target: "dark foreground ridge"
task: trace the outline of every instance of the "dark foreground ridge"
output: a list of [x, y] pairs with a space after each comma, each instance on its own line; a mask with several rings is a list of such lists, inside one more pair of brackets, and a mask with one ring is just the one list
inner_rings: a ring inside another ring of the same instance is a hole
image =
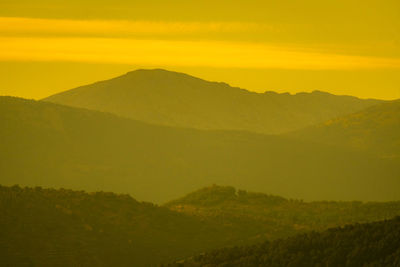
[[166, 262], [213, 248], [219, 248], [236, 242], [228, 237], [229, 230], [217, 225], [211, 225], [198, 219], [147, 203], [139, 202], [127, 195], [119, 195], [111, 193], [99, 192], [90, 194], [80, 191], [45, 189], [38, 187], [34, 188], [8, 187], [0, 186], [0, 266], [152, 266], [162, 262]]
[[258, 266], [275, 267], [294, 266], [298, 267], [319, 266], [400, 266], [400, 216], [394, 219], [385, 221], [363, 224], [348, 225], [344, 227], [330, 229], [321, 233], [313, 232], [285, 239], [272, 242], [267, 242], [257, 245], [222, 249], [208, 253], [175, 263], [167, 266], [193, 267], [208, 266], [212, 267], [232, 266], [251, 267]]
[[[0, 186], [0, 266], [151, 266], [189, 257], [203, 252], [230, 246], [240, 246], [253, 244], [270, 239], [282, 238], [311, 230], [319, 230], [352, 222], [362, 222], [390, 218], [400, 214], [400, 203], [339, 203], [333, 202], [304, 204], [299, 201], [290, 201], [280, 197], [240, 191], [239, 195], [232, 197], [232, 187], [209, 187], [190, 194], [179, 201], [180, 205], [190, 203], [194, 209], [199, 209], [198, 213], [191, 213], [176, 210], [177, 201], [172, 202], [166, 207], [160, 207], [149, 203], [139, 202], [128, 195], [121, 195], [105, 192], [89, 193], [64, 189], [24, 188], [17, 186], [8, 187]], [[205, 204], [210, 212], [200, 208]]]

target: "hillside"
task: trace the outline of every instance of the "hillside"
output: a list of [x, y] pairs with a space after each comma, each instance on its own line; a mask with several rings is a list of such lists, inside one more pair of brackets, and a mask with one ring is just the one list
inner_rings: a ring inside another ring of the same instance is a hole
[[235, 239], [240, 233], [235, 236], [229, 234], [230, 228], [208, 223], [149, 203], [141, 203], [127, 195], [119, 195], [111, 193], [100, 192], [88, 194], [82, 191], [60, 190], [37, 188], [22, 188], [17, 186], [9, 187], [0, 186], [0, 266], [151, 266], [202, 251], [206, 249], [221, 247], [236, 243]]
[[257, 266], [328, 266], [400, 266], [400, 216], [392, 220], [363, 224], [348, 225], [342, 228], [334, 228], [321, 233], [312, 232], [307, 234], [300, 235], [283, 240], [277, 240], [273, 242], [266, 242], [258, 245], [243, 247], [238, 247], [219, 250], [212, 252], [203, 254], [174, 264], [170, 264], [169, 266], [193, 267], [198, 266], [240, 266], [244, 267]]
[[224, 83], [210, 82], [184, 74], [157, 69], [155, 70], [141, 70], [133, 71], [116, 78], [80, 87], [51, 96], [44, 100], [48, 101], [73, 106], [114, 113], [126, 117], [156, 124], [204, 129], [244, 130], [255, 132], [273, 134], [291, 131], [334, 118], [338, 116], [355, 112], [381, 102], [376, 100], [363, 100], [349, 96], [337, 96], [318, 91], [311, 93], [301, 93], [294, 95], [269, 92], [261, 94], [230, 86]]
[[[8, 187], [0, 186], [0, 266], [151, 266], [184, 258], [206, 251], [237, 245], [250, 245], [256, 242], [285, 237], [310, 230], [316, 230], [359, 220], [361, 222], [389, 218], [400, 213], [400, 202], [382, 203], [310, 203], [309, 207], [301, 209], [313, 215], [309, 218], [299, 216], [301, 212], [295, 211], [294, 207], [302, 207], [302, 202], [293, 202], [293, 205], [283, 205], [273, 208], [278, 202], [290, 202], [283, 198], [251, 193], [240, 193], [240, 202], [246, 201], [246, 210], [236, 209], [229, 192], [232, 188], [214, 187], [210, 190], [204, 189], [188, 196], [194, 201], [193, 195], [206, 195], [203, 200], [219, 198], [221, 202], [232, 203], [220, 207], [229, 208], [229, 212], [221, 214], [217, 217], [212, 214], [195, 215], [185, 214], [163, 207], [156, 206], [150, 203], [138, 202], [130, 196], [105, 192], [88, 193], [81, 191], [45, 189], [40, 187], [30, 188], [16, 186]], [[300, 228], [302, 219], [306, 219], [309, 228]], [[234, 215], [235, 219], [224, 218]], [[309, 223], [315, 219], [314, 225]]]
[[165, 206], [172, 210], [185, 214], [198, 217], [205, 220], [226, 225], [240, 225], [254, 241], [266, 239], [271, 240], [294, 235], [298, 233], [316, 230], [320, 231], [347, 224], [369, 222], [392, 218], [400, 215], [400, 202], [360, 202], [356, 201], [348, 202], [321, 201], [307, 202], [283, 198], [278, 196], [249, 192], [231, 187], [214, 185], [193, 192], [179, 199], [168, 202]]
[[399, 200], [400, 166], [396, 160], [379, 158], [345, 148], [338, 148], [289, 139], [285, 137], [260, 135], [246, 132], [222, 131], [207, 131], [150, 125], [104, 113], [68, 107], [46, 102], [7, 97], [0, 97], [0, 184], [7, 185], [18, 184], [32, 186], [62, 187], [81, 190], [96, 191], [100, 190], [132, 194], [139, 199], [160, 203], [179, 197], [189, 192], [213, 183], [233, 186], [247, 190], [271, 193], [287, 197], [309, 200]]
[[329, 120], [321, 124], [316, 125], [291, 133], [291, 136], [305, 140], [329, 144], [337, 146], [346, 146], [376, 154], [383, 157], [400, 158], [400, 101], [392, 101], [373, 106], [359, 112]]

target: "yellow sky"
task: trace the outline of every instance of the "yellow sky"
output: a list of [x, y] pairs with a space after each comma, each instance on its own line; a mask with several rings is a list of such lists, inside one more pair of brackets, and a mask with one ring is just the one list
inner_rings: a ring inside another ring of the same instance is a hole
[[[97, 1], [96, 8], [91, 9], [92, 1], [55, 1], [39, 0], [36, 4], [23, 0], [19, 2], [4, 0], [0, 5], [0, 93], [32, 98], [39, 98], [99, 79], [105, 79], [138, 68], [155, 67], [181, 71], [208, 79], [222, 81], [254, 91], [275, 90], [279, 92], [289, 91], [293, 93], [318, 89], [334, 93], [388, 99], [400, 98], [400, 62], [399, 35], [400, 23], [395, 19], [400, 5], [395, 1], [387, 1], [383, 7], [373, 0], [366, 1], [363, 6], [357, 5], [357, 1], [338, 1], [336, 5], [322, 5], [316, 1], [284, 1], [280, 4], [270, 1], [231, 1], [230, 7], [226, 1], [194, 3], [172, 0], [169, 5], [157, 0], [150, 1], [154, 5], [122, 0], [112, 1]], [[83, 15], [82, 10], [91, 10]], [[21, 80], [20, 74], [26, 76]]]
[[0, 37], [0, 60], [7, 61], [55, 61], [126, 64], [134, 63], [144, 65], [181, 66], [221, 67], [244, 68], [312, 69], [383, 69], [400, 68], [400, 59], [365, 56], [359, 56], [307, 50], [301, 48], [280, 46], [256, 43], [229, 42], [217, 41], [190, 41], [133, 39], [123, 38], [87, 38], [77, 37], [73, 38], [55, 37]]

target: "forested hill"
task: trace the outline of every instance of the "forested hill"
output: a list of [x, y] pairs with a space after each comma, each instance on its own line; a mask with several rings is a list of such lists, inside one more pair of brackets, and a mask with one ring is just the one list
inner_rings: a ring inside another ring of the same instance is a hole
[[109, 112], [135, 119], [158, 124], [205, 129], [245, 130], [255, 132], [273, 134], [295, 130], [342, 115], [352, 113], [381, 102], [377, 100], [364, 100], [349, 96], [338, 96], [323, 92], [301, 93], [294, 95], [271, 92], [257, 93], [234, 87], [224, 83], [212, 82], [207, 81], [181, 73], [157, 69], [153, 70], [136, 70], [116, 78], [80, 87], [51, 96], [44, 100], [62, 104]]
[[346, 202], [324, 201], [307, 202], [300, 200], [287, 199], [277, 196], [238, 190], [232, 187], [215, 185], [210, 187], [203, 188], [164, 205], [170, 209], [186, 214], [196, 216], [204, 220], [212, 221], [226, 225], [238, 225], [238, 230], [240, 226], [254, 240], [266, 238], [275, 239], [290, 236], [302, 232], [317, 230], [321, 231], [333, 227], [341, 226], [346, 224], [368, 222], [389, 219], [400, 215], [400, 202], [362, 202], [356, 201]]
[[243, 247], [227, 248], [204, 254], [168, 266], [193, 267], [207, 266], [212, 267], [232, 266], [251, 267], [257, 266], [274, 267], [294, 266], [298, 267], [319, 266], [347, 266], [351, 267], [356, 266], [400, 266], [400, 217], [391, 220], [362, 224], [348, 225], [342, 228], [333, 228], [321, 233], [312, 232], [281, 240], [277, 240], [273, 242], [266, 242], [258, 245]]
[[[286, 237], [309, 230], [317, 230], [359, 220], [360, 222], [388, 218], [400, 214], [400, 202], [363, 204], [359, 203], [321, 203], [305, 207], [299, 202], [286, 200], [282, 198], [242, 192], [239, 198], [245, 205], [235, 205], [229, 193], [220, 194], [218, 203], [223, 202], [230, 203], [212, 212], [186, 213], [178, 212], [172, 207], [161, 207], [148, 203], [139, 202], [127, 195], [103, 192], [89, 193], [64, 189], [24, 188], [17, 186], [8, 187], [0, 186], [0, 266], [150, 266], [186, 258], [199, 253], [236, 245], [240, 246], [253, 244], [270, 239]], [[219, 188], [218, 191], [229, 191], [231, 188]], [[293, 205], [282, 205], [282, 202], [293, 202]], [[296, 207], [304, 211], [295, 211]], [[221, 208], [227, 211], [221, 213]]]
[[399, 200], [400, 176], [400, 163], [392, 159], [380, 158], [346, 148], [340, 148], [277, 136], [271, 136], [246, 132], [200, 130], [152, 125], [119, 117], [111, 114], [64, 106], [47, 102], [0, 96], [0, 183], [4, 185], [19, 184], [29, 186], [61, 187], [89, 191], [110, 191], [120, 193], [128, 193], [139, 199], [158, 203], [177, 198], [194, 190], [214, 183], [229, 185], [244, 189], [309, 200]]
[[90, 194], [80, 191], [45, 189], [38, 187], [34, 188], [8, 187], [0, 186], [0, 266], [150, 266], [170, 261], [196, 253], [214, 248], [219, 248], [239, 242], [234, 238], [242, 234], [231, 235], [231, 228], [216, 224], [211, 225], [196, 218], [174, 212], [152, 204], [139, 202], [127, 195], [119, 195], [111, 193], [99, 192]]

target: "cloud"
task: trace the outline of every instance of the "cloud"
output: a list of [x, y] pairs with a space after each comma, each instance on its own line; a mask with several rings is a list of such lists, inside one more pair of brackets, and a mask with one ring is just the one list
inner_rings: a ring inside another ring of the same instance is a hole
[[33, 34], [38, 35], [87, 35], [102, 36], [107, 35], [111, 36], [120, 35], [147, 34], [167, 35], [174, 34], [212, 33], [217, 33], [221, 32], [228, 33], [250, 31], [268, 30], [273, 31], [274, 27], [266, 25], [253, 23], [239, 22], [177, 22], [155, 21], [139, 21], [117, 20], [79, 20], [57, 19], [25, 18], [19, 17], [0, 17], [0, 34], [5, 35], [29, 35]]
[[324, 69], [367, 69], [390, 68], [400, 68], [400, 58], [387, 58], [347, 55], [306, 50], [301, 48], [269, 45], [260, 43], [242, 42], [171, 40], [150, 40], [126, 38], [100, 38], [66, 37], [59, 38], [53, 37], [0, 37], [0, 61], [47, 61], [105, 63], [170, 66], [195, 66], [241, 68], [257, 68], [296, 69], [311, 69], [315, 70]]

